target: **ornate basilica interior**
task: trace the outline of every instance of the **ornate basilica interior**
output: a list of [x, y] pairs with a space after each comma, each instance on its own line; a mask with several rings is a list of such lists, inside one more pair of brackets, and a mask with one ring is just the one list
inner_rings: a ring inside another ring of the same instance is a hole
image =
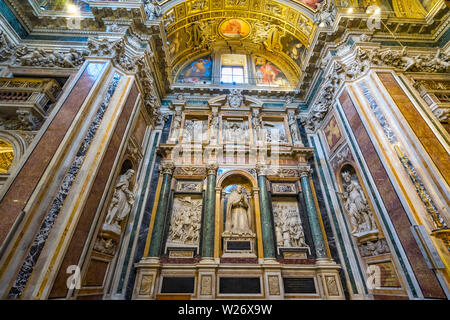
[[63, 299], [146, 300], [179, 299], [314, 299], [330, 300], [445, 299], [450, 298], [450, 142], [450, 18], [449, 1], [437, 0], [0, 0], [0, 298], [15, 300]]

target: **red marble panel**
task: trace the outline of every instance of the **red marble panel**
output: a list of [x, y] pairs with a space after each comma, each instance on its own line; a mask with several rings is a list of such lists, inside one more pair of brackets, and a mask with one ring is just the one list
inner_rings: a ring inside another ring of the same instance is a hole
[[444, 147], [413, 104], [397, 82], [391, 73], [380, 73], [377, 74], [383, 84], [391, 96], [398, 108], [425, 149], [448, 184], [450, 184], [450, 156], [446, 151]]
[[347, 91], [344, 91], [339, 99], [364, 158], [392, 222], [418, 282], [426, 298], [441, 298], [445, 299], [446, 297], [433, 271], [429, 269], [410, 229], [411, 224], [386, 171], [365, 128]]
[[0, 244], [2, 244], [20, 212], [22, 211], [40, 180], [43, 173], [56, 151], [75, 117], [93, 86], [99, 75], [92, 75], [86, 67], [81, 76], [67, 97], [58, 113], [54, 118], [42, 137], [28, 158], [6, 193], [0, 201], [0, 212], [1, 216], [0, 233]]
[[112, 172], [114, 162], [117, 156], [120, 145], [127, 125], [130, 119], [131, 113], [135, 104], [138, 93], [137, 86], [133, 84], [113, 134], [111, 141], [110, 141], [96, 177], [89, 194], [86, 204], [80, 217], [79, 221], [64, 258], [55, 281], [51, 292], [48, 298], [61, 298], [66, 296], [67, 292], [66, 281], [67, 277], [66, 270], [69, 265], [78, 265], [82, 251], [88, 239], [88, 235], [94, 221], [95, 214], [102, 196], [105, 191], [107, 181]]

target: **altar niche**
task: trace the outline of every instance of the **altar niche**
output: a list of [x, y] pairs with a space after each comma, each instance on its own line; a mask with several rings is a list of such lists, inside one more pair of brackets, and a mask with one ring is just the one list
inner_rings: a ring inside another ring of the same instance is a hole
[[257, 244], [257, 240], [261, 239], [261, 233], [259, 213], [258, 192], [254, 178], [249, 173], [238, 170], [234, 170], [226, 173], [218, 182], [217, 192], [219, 193], [221, 201], [218, 207], [218, 229], [216, 235], [216, 245], [219, 245], [219, 256], [222, 258], [257, 258], [258, 252], [262, 252], [262, 248]]

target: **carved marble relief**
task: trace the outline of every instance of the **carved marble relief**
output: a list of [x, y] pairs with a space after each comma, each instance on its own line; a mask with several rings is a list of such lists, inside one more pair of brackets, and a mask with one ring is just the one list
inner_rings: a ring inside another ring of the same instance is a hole
[[167, 246], [198, 246], [199, 242], [199, 236], [201, 225], [202, 203], [201, 197], [196, 197], [188, 195], [176, 195], [174, 198], [171, 219], [169, 230], [169, 234], [167, 242]]
[[285, 144], [289, 143], [287, 136], [286, 129], [283, 121], [269, 121], [265, 120], [264, 123], [264, 128], [265, 138], [267, 143], [285, 143]]
[[198, 119], [192, 118], [185, 120], [183, 130], [182, 139], [184, 143], [195, 142], [202, 142], [207, 140], [208, 124], [208, 120], [204, 119]]
[[285, 248], [301, 248], [310, 247], [305, 242], [305, 237], [299, 213], [297, 201], [289, 201], [277, 200], [273, 202], [273, 209], [275, 228], [277, 246]]
[[368, 241], [360, 246], [360, 249], [362, 257], [376, 256], [379, 255], [383, 254], [390, 253], [390, 250], [388, 245], [386, 239], [378, 239], [380, 240], [372, 241]]
[[249, 134], [249, 126], [248, 121], [246, 121], [241, 118], [227, 118], [223, 120], [223, 127], [222, 131], [224, 142], [233, 143], [238, 144], [248, 142], [250, 141]]

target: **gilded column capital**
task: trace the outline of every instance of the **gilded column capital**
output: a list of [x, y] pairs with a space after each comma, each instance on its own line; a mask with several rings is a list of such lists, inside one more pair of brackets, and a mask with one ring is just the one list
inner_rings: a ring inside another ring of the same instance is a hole
[[171, 161], [163, 161], [159, 167], [159, 170], [161, 174], [166, 174], [173, 175], [174, 169], [175, 171], [175, 166], [173, 162]]
[[302, 165], [298, 165], [298, 170], [300, 178], [305, 177], [307, 177], [311, 175], [312, 174], [312, 170], [310, 166], [308, 165], [300, 164]]
[[219, 167], [217, 162], [210, 162], [212, 163], [208, 163], [206, 167], [207, 171], [207, 175], [216, 175], [217, 171]]

